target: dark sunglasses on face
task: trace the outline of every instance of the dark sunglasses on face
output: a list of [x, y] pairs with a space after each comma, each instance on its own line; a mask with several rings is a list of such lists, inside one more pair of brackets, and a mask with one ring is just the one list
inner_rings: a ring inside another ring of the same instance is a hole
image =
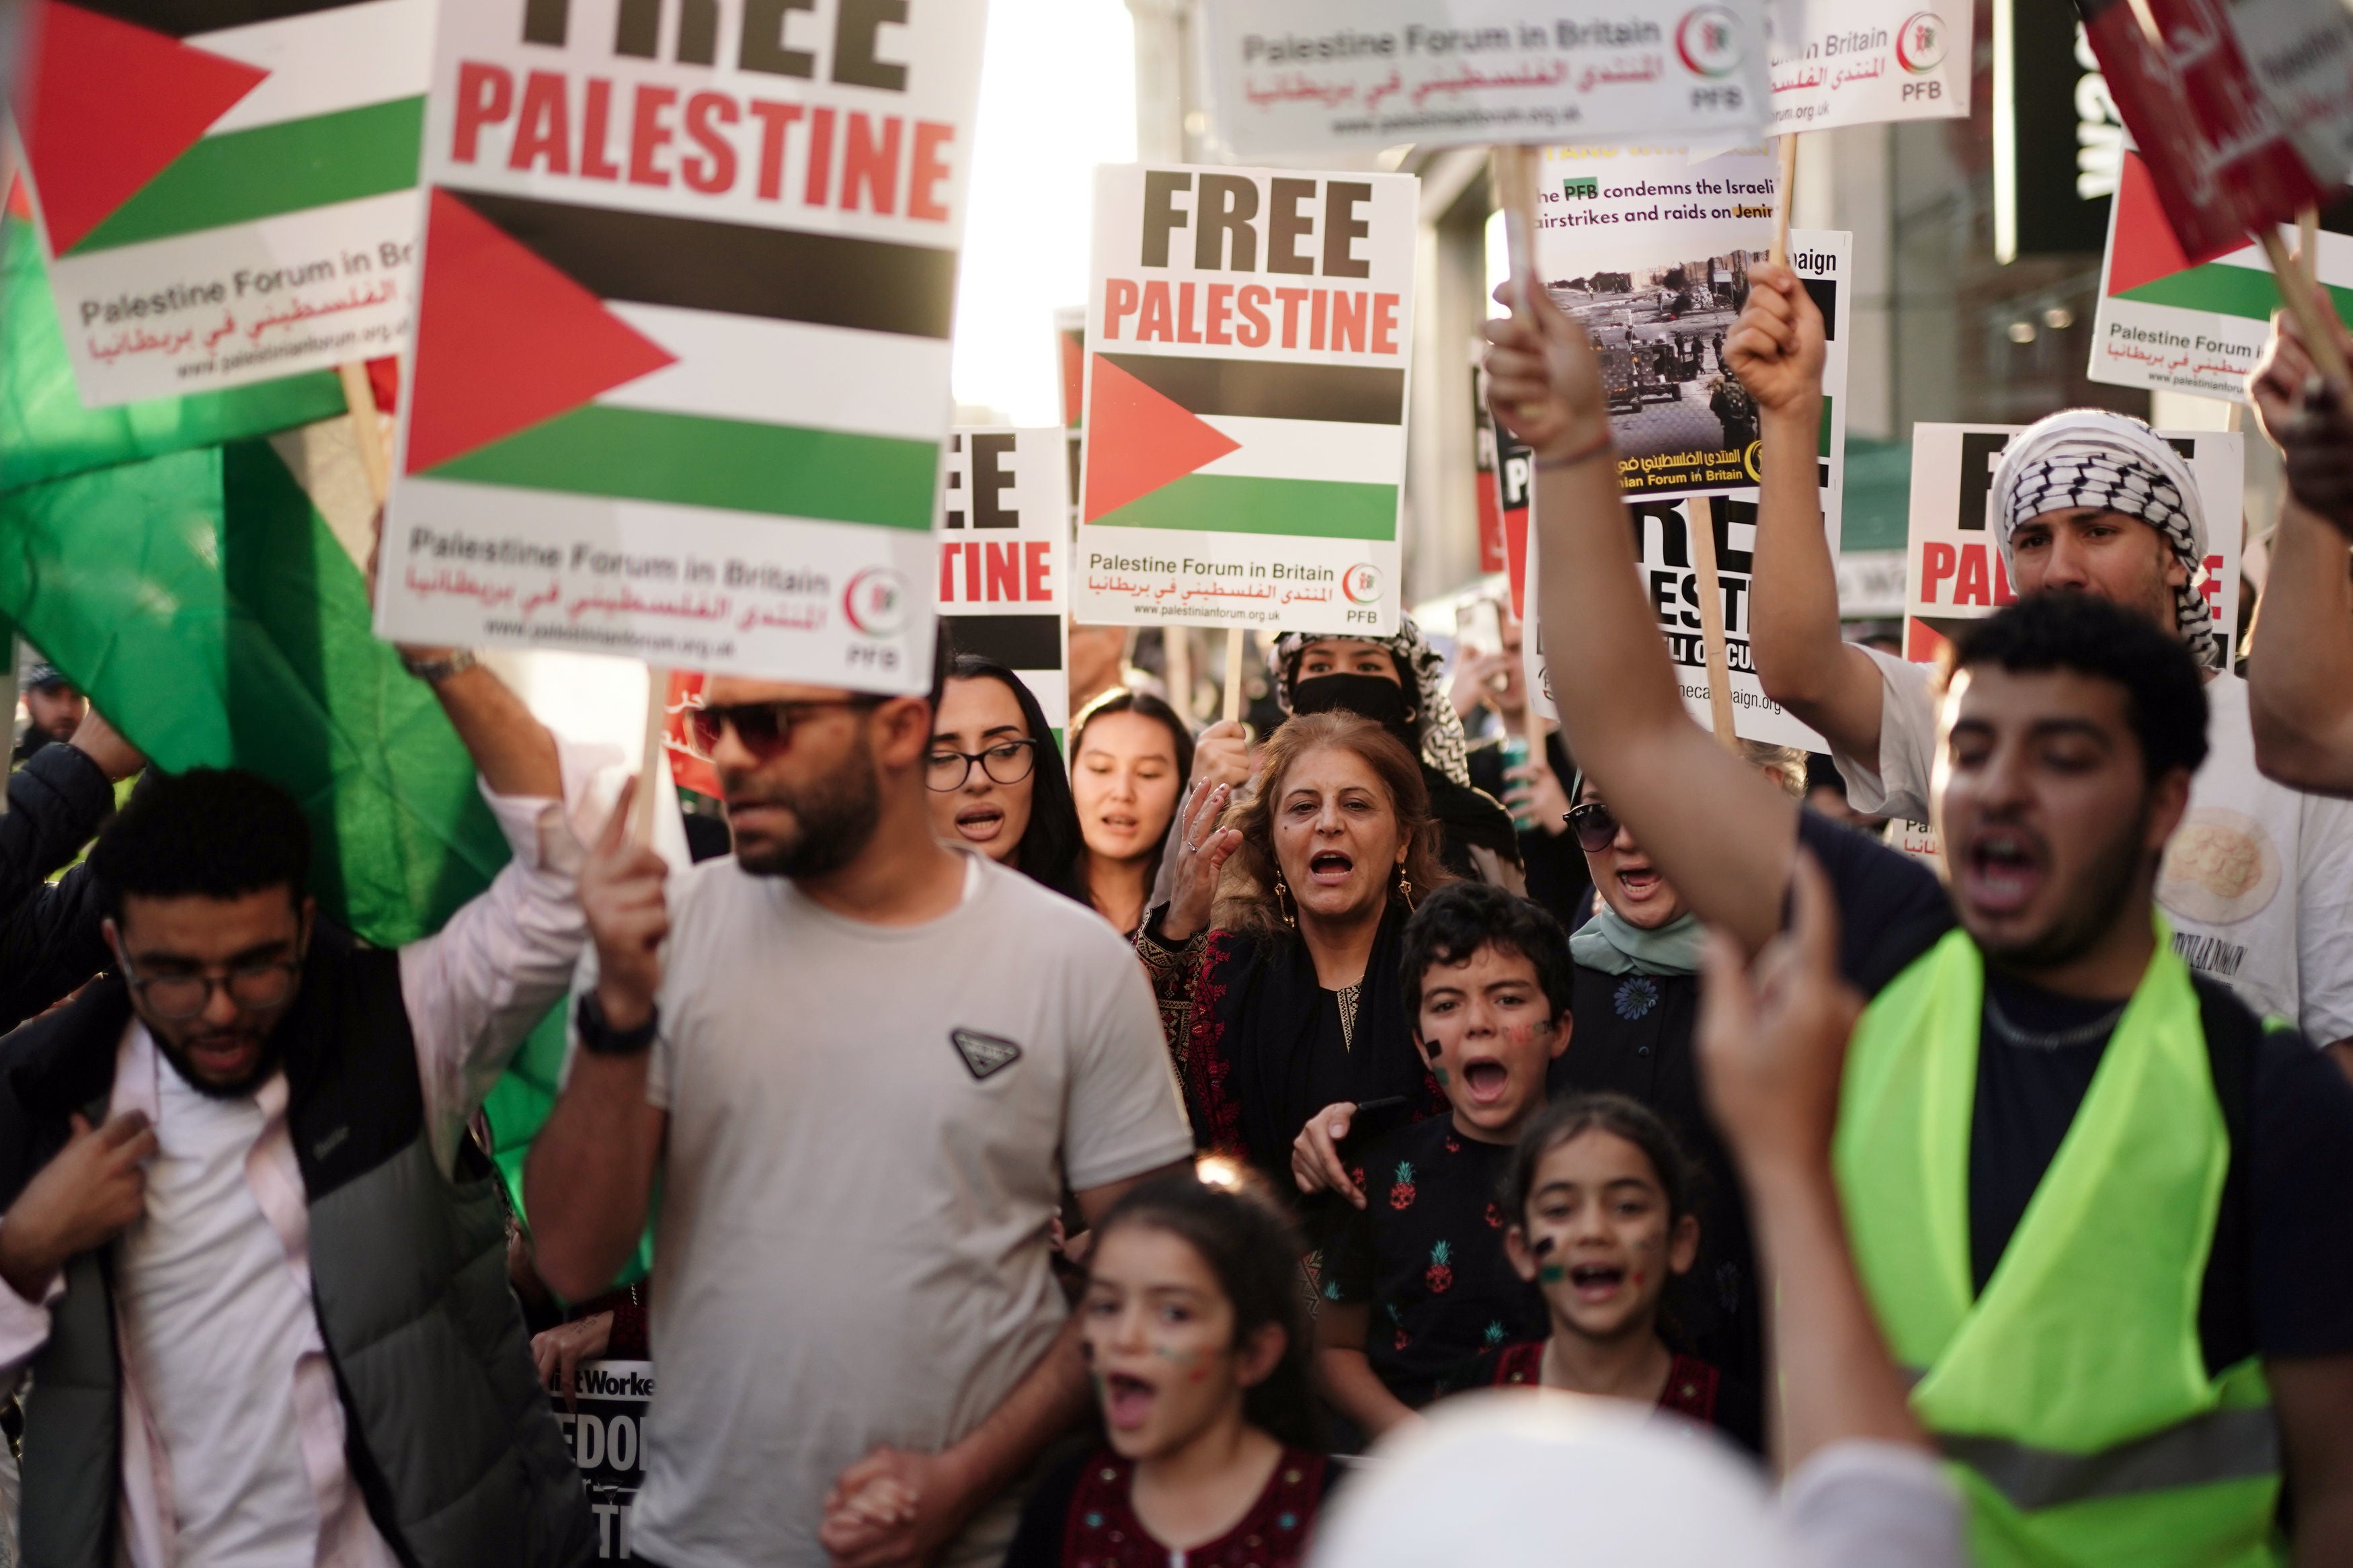
[[1600, 853], [1611, 845], [1619, 833], [1619, 823], [1606, 804], [1598, 801], [1579, 805], [1565, 815], [1565, 820], [1571, 829], [1581, 849], [1588, 853]]
[[771, 701], [690, 708], [688, 730], [696, 753], [709, 761], [726, 730], [732, 729], [741, 745], [762, 763], [779, 755], [790, 746], [793, 728], [818, 712], [838, 709], [867, 710], [878, 705], [883, 699], [870, 694], [842, 699]]

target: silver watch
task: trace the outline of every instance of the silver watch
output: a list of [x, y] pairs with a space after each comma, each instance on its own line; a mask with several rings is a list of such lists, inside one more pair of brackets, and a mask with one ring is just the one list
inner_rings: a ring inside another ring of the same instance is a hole
[[446, 657], [434, 658], [412, 658], [404, 653], [401, 658], [402, 666], [409, 675], [431, 684], [437, 685], [475, 667], [478, 661], [472, 649], [459, 648]]

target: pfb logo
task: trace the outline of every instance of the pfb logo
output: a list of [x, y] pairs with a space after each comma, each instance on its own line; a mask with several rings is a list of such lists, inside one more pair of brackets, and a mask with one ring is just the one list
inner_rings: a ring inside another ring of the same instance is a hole
[[1725, 6], [1710, 5], [1696, 7], [1683, 15], [1675, 30], [1676, 47], [1683, 65], [1694, 75], [1717, 79], [1728, 74], [1743, 61], [1746, 43], [1738, 18]]
[[1348, 569], [1342, 577], [1341, 584], [1344, 594], [1351, 604], [1361, 605], [1373, 604], [1380, 597], [1382, 586], [1381, 575], [1371, 563], [1359, 563]]
[[1906, 73], [1919, 75], [1933, 71], [1944, 62], [1947, 51], [1947, 29], [1942, 18], [1935, 13], [1922, 11], [1907, 18], [1896, 34], [1895, 51], [1898, 63]]
[[903, 577], [894, 570], [872, 566], [857, 574], [849, 583], [843, 600], [844, 616], [855, 630], [869, 637], [881, 638], [896, 636], [904, 626], [909, 599]]

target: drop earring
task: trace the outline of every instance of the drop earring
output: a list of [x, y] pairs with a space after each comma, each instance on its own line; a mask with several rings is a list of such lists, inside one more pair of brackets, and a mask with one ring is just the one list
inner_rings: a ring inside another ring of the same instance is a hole
[[1405, 872], [1403, 863], [1398, 864], [1398, 895], [1406, 903], [1409, 911], [1413, 910], [1413, 885]]
[[1274, 892], [1280, 915], [1286, 928], [1296, 929], [1295, 914], [1288, 902], [1289, 889], [1279, 873], [1274, 884]]

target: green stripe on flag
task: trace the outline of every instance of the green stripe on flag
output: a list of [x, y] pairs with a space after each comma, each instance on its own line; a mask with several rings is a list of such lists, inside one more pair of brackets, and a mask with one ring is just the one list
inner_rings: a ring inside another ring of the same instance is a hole
[[[2269, 271], [2208, 262], [2124, 291], [2115, 297], [2136, 301], [2266, 321], [2282, 301]], [[2327, 288], [2340, 316], [2353, 317], [2353, 289], [2328, 284]]]
[[249, 386], [180, 398], [165, 397], [92, 410], [81, 405], [37, 236], [30, 223], [12, 218], [0, 226], [0, 491], [59, 479], [80, 472], [311, 423], [343, 414], [345, 399], [336, 376], [327, 371], [272, 380]]
[[1278, 534], [1387, 542], [1397, 538], [1398, 487], [1383, 484], [1195, 474], [1182, 478], [1090, 521], [1090, 525], [1258, 534]]
[[99, 225], [69, 253], [77, 256], [414, 188], [417, 184], [426, 99], [416, 97], [209, 136], [196, 142]]
[[593, 405], [572, 411], [429, 469], [432, 478], [510, 487], [924, 531], [932, 528], [939, 449], [935, 443]]

